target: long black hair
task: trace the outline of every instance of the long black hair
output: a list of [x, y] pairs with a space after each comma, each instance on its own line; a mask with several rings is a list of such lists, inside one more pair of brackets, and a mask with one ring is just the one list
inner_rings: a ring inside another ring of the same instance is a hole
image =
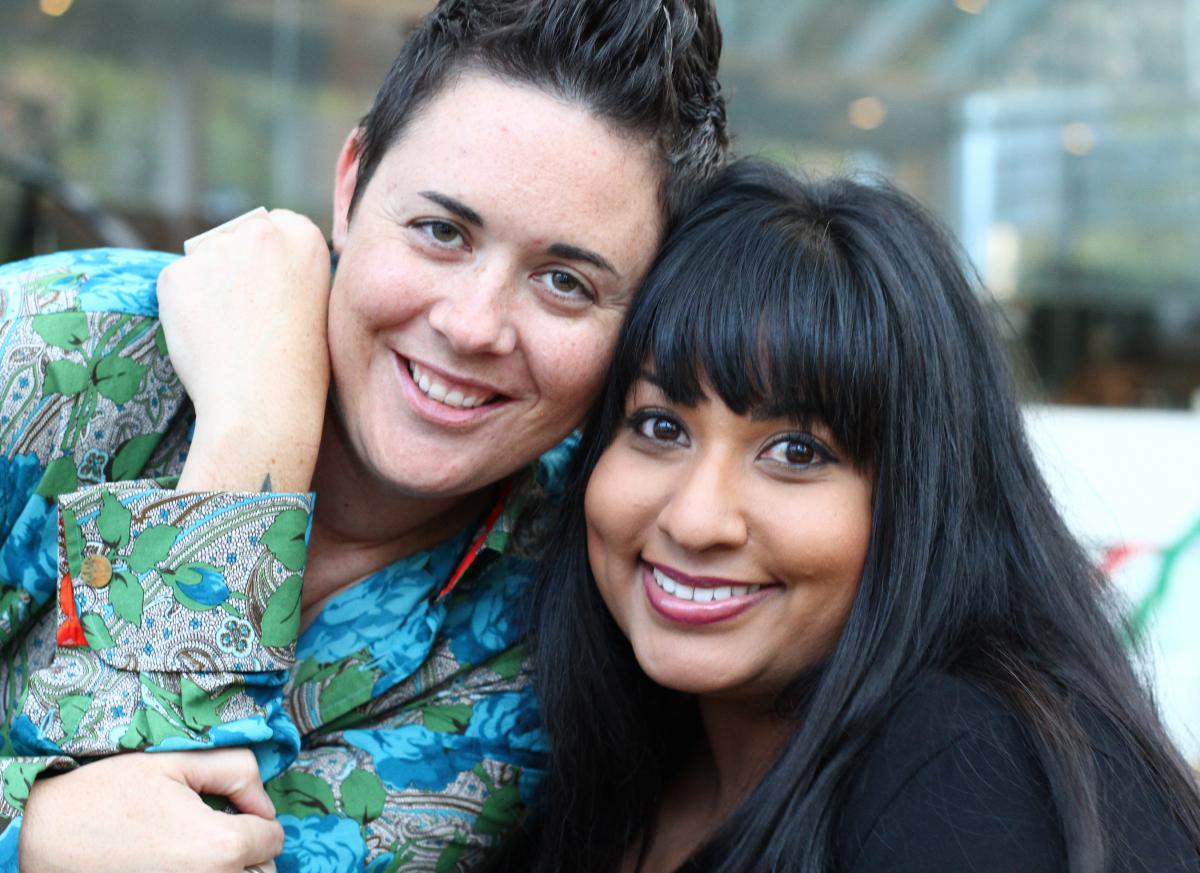
[[647, 680], [598, 594], [587, 562], [583, 495], [589, 475], [622, 423], [627, 393], [647, 366], [671, 401], [691, 405], [708, 389], [736, 413], [759, 408], [827, 424], [853, 464], [874, 476], [872, 530], [859, 589], [840, 639], [825, 661], [798, 677], [778, 701], [781, 716], [794, 719], [794, 732], [771, 769], [687, 867], [707, 871], [824, 871], [830, 868], [837, 810], [865, 746], [891, 706], [929, 670], [965, 675], [1003, 697], [1027, 728], [1060, 816], [1072, 873], [1102, 871], [1106, 852], [1101, 790], [1086, 722], [1098, 718], [1129, 750], [1199, 848], [1200, 816], [1195, 783], [1165, 734], [1124, 647], [1118, 605], [1053, 505], [1024, 433], [1012, 382], [971, 273], [955, 242], [918, 203], [890, 186], [839, 179], [808, 183], [762, 163], [744, 162], [728, 168], [668, 241], [626, 318], [607, 385], [586, 425], [556, 541], [548, 551], [533, 608], [537, 679], [554, 751], [534, 870], [611, 873], [629, 847], [644, 839], [670, 780], [700, 728], [694, 701]]

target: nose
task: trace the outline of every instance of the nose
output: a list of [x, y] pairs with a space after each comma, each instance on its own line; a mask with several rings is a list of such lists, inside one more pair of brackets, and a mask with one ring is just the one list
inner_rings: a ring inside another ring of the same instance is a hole
[[684, 469], [675, 489], [662, 507], [657, 519], [659, 529], [682, 548], [696, 553], [715, 549], [735, 549], [745, 544], [749, 533], [747, 516], [742, 505], [741, 469], [737, 458], [700, 454]]
[[517, 346], [517, 330], [512, 318], [513, 296], [511, 292], [515, 284], [508, 269], [499, 264], [491, 267], [480, 267], [464, 275], [435, 300], [429, 311], [428, 320], [431, 326], [446, 339], [454, 350], [461, 354], [480, 354], [503, 355], [511, 353]]

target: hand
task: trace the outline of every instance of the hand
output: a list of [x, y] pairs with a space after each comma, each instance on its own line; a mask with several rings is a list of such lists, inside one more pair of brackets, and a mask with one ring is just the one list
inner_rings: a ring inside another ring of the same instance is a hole
[[158, 281], [159, 309], [171, 360], [195, 407], [198, 425], [179, 485], [182, 490], [260, 490], [268, 474], [274, 490], [308, 490], [319, 444], [329, 380], [326, 322], [330, 277], [330, 256], [322, 235], [309, 219], [285, 210], [274, 210], [268, 214], [247, 218], [230, 229], [202, 239], [189, 255], [166, 267]]
[[[161, 870], [178, 873], [240, 873], [251, 864], [265, 864], [282, 850], [283, 832], [260, 779], [256, 761], [248, 750], [225, 750], [170, 753], [128, 753], [100, 760], [59, 776], [36, 780], [30, 792], [20, 833], [19, 866], [22, 873], [84, 873], [148, 873]], [[200, 799], [201, 792], [229, 797], [242, 814], [231, 814], [212, 810]]]

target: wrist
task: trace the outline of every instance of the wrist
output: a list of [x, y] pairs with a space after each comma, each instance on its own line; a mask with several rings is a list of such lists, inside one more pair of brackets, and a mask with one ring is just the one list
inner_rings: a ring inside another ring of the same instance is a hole
[[176, 488], [182, 491], [248, 491], [307, 492], [310, 488], [320, 442], [321, 419], [311, 422], [296, 420], [286, 426], [270, 424], [261, 415], [238, 420], [218, 421], [199, 416], [187, 458]]

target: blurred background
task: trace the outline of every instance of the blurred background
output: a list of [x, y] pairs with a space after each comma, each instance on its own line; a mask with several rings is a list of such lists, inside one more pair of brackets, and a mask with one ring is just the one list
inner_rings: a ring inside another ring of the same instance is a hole
[[[717, 0], [726, 36], [723, 75], [739, 152], [770, 156], [797, 168], [884, 174], [928, 204], [956, 231], [991, 292], [997, 322], [1011, 350], [1039, 454], [1073, 526], [1128, 593], [1136, 623], [1157, 650], [1160, 689], [1174, 728], [1200, 763], [1200, 555], [1200, 0]], [[81, 245], [139, 245], [175, 251], [187, 236], [261, 203], [304, 211], [327, 228], [333, 161], [346, 134], [365, 110], [407, 30], [433, 4], [428, 0], [0, 0], [0, 261]]]

